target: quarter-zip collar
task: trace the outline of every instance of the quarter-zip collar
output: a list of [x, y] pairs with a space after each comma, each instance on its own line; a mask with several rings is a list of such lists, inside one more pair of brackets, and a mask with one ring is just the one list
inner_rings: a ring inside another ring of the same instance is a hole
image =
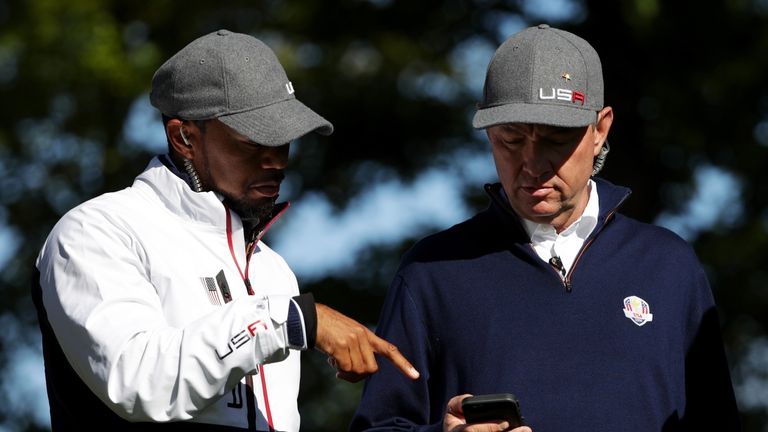
[[[224, 230], [226, 223], [226, 214], [223, 210], [223, 205], [219, 196], [213, 192], [194, 192], [189, 185], [170, 168], [159, 159], [165, 156], [160, 156], [152, 159], [143, 173], [136, 178], [134, 185], [139, 191], [148, 191], [144, 195], [149, 199], [159, 200], [162, 206], [175, 215], [185, 221], [213, 227]], [[146, 190], [151, 188], [152, 192]]]
[[561, 260], [563, 269], [569, 270], [586, 239], [596, 227], [599, 210], [599, 196], [594, 181], [588, 180], [588, 201], [582, 214], [571, 224], [559, 233], [558, 233], [553, 225], [539, 223], [523, 218], [522, 222], [531, 240], [531, 244], [539, 256], [545, 261], [556, 259]]
[[[595, 236], [605, 225], [616, 211], [631, 194], [631, 190], [625, 187], [616, 185], [604, 179], [595, 176], [593, 179], [597, 187], [597, 191], [600, 197], [600, 203], [597, 224], [595, 228], [587, 239], [587, 241]], [[506, 229], [509, 230], [516, 242], [523, 242], [528, 243], [530, 239], [524, 227], [521, 219], [515, 212], [503, 196], [502, 186], [499, 182], [492, 184], [487, 184], [483, 187], [491, 200], [491, 204], [490, 209], [501, 218]]]
[[158, 198], [166, 209], [177, 216], [185, 220], [224, 230], [229, 222], [231, 231], [235, 233], [242, 232], [246, 244], [258, 241], [275, 221], [290, 206], [289, 202], [277, 203], [269, 216], [254, 226], [246, 226], [240, 216], [231, 211], [228, 218], [227, 212], [223, 211], [225, 206], [222, 201], [222, 197], [214, 192], [194, 192], [181, 173], [166, 154], [154, 158], [150, 161], [145, 171], [137, 177], [134, 186], [139, 190], [152, 189], [154, 193], [145, 195], [152, 198]]
[[285, 212], [290, 205], [290, 202], [281, 202], [275, 204], [269, 216], [263, 220], [254, 225], [243, 222], [243, 226], [246, 243], [258, 242], [275, 221]]
[[[560, 278], [568, 294], [572, 291], [572, 277], [580, 259], [597, 235], [602, 231], [613, 216], [618, 208], [629, 196], [631, 192], [628, 188], [617, 186], [601, 178], [593, 178], [597, 187], [597, 191], [600, 197], [600, 206], [597, 224], [585, 241], [578, 253], [569, 271], [567, 273], [559, 257], [555, 257], [549, 262], [550, 266]], [[536, 260], [541, 261], [530, 243], [530, 238], [520, 217], [516, 214], [502, 194], [502, 187], [500, 183], [486, 184], [485, 189], [491, 198], [491, 204], [489, 210], [499, 218], [501, 228], [512, 241], [520, 246], [524, 246], [532, 256], [536, 256]]]

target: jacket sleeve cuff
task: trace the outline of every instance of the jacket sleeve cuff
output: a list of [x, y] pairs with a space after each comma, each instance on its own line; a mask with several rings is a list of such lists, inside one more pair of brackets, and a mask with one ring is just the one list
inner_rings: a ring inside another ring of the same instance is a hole
[[287, 322], [286, 320], [288, 341], [290, 346], [302, 349], [310, 349], [314, 348], [316, 339], [317, 319], [314, 298], [311, 293], [307, 293], [293, 297], [289, 308]]

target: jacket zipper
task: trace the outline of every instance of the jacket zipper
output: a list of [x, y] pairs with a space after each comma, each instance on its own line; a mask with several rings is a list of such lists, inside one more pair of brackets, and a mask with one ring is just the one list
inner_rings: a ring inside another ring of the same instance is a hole
[[560, 257], [555, 256], [550, 259], [549, 264], [555, 269], [563, 284], [567, 293], [572, 293], [572, 279], [573, 273], [583, 254], [592, 243], [596, 237], [604, 228], [613, 216], [616, 210], [615, 209], [608, 213], [603, 224], [599, 228], [599, 229], [582, 247], [576, 257], [570, 271], [566, 272], [561, 260]]
[[[256, 246], [264, 234], [289, 206], [289, 202], [266, 224], [262, 230], [258, 232], [257, 236], [246, 245], [246, 257], [245, 272], [242, 271], [236, 257], [232, 239], [232, 232], [231, 213], [228, 207], [225, 205], [226, 217], [226, 229], [228, 245], [234, 262], [240, 274], [245, 286], [248, 295], [255, 295], [248, 274], [251, 255], [254, 251]], [[246, 383], [247, 389], [246, 394], [249, 431], [256, 431], [256, 416], [257, 408], [254, 394], [253, 375], [246, 375]], [[266, 416], [270, 432], [275, 431], [269, 402], [265, 374], [263, 365], [258, 365], [258, 374], [261, 378], [262, 390], [264, 399]]]
[[[554, 261], [550, 259], [549, 263], [560, 279], [568, 293], [572, 293], [572, 275], [575, 268], [584, 252], [588, 248], [599, 233], [607, 224], [620, 206], [629, 194], [626, 194], [613, 209], [607, 214], [603, 223], [590, 239], [582, 247], [576, 257], [570, 271], [566, 273], [563, 264], [559, 257]], [[509, 205], [499, 198], [497, 194], [494, 192], [492, 184], [486, 184], [484, 188], [493, 201], [497, 205], [504, 211], [514, 218], [519, 218], [509, 206]], [[532, 252], [537, 255], [533, 246], [529, 243]], [[525, 230], [519, 224], [519, 230]]]

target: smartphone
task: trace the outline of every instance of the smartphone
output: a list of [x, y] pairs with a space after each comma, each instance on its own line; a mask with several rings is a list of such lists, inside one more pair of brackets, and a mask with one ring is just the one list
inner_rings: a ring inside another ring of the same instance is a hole
[[518, 401], [514, 395], [507, 393], [492, 394], [472, 396], [465, 398], [462, 402], [462, 410], [467, 423], [482, 423], [490, 421], [507, 420], [512, 428], [524, 425], [523, 418], [521, 414]]

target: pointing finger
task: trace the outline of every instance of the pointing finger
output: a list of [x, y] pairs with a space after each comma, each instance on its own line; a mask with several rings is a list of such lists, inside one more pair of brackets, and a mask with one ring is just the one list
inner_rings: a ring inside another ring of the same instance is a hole
[[400, 352], [398, 348], [394, 345], [385, 340], [378, 337], [371, 333], [370, 337], [371, 337], [370, 341], [375, 352], [385, 357], [390, 361], [408, 377], [414, 380], [419, 378], [420, 374], [404, 356]]

